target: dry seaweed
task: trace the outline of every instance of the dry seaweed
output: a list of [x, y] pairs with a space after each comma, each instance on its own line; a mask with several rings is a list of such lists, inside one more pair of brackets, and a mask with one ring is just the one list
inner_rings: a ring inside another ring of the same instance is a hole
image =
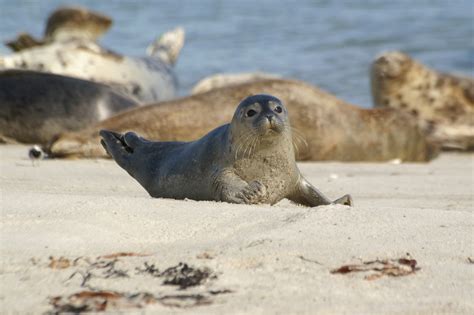
[[374, 280], [384, 276], [396, 277], [405, 276], [412, 274], [421, 269], [417, 266], [417, 262], [415, 259], [407, 258], [400, 258], [396, 259], [390, 259], [367, 261], [360, 264], [356, 264], [344, 265], [336, 269], [331, 270], [331, 274], [346, 274], [354, 272], [368, 272], [371, 273], [363, 278], [369, 280]]
[[215, 295], [228, 293], [232, 293], [233, 291], [225, 289], [224, 290], [210, 291], [206, 294], [183, 294], [156, 296], [147, 292], [141, 292], [133, 294], [102, 290], [98, 291], [82, 291], [66, 296], [57, 296], [50, 298], [49, 302], [52, 306], [53, 310], [47, 313], [52, 315], [66, 312], [78, 314], [88, 312], [102, 312], [121, 311], [133, 308], [142, 308], [150, 304], [159, 303], [164, 306], [182, 308], [186, 308], [211, 304], [210, 295]]
[[189, 266], [185, 263], [180, 263], [176, 266], [170, 267], [161, 273], [160, 276], [165, 278], [163, 282], [164, 285], [177, 285], [181, 289], [185, 289], [189, 287], [199, 285], [205, 282], [209, 278], [215, 278], [210, 269], [208, 268], [194, 268]]

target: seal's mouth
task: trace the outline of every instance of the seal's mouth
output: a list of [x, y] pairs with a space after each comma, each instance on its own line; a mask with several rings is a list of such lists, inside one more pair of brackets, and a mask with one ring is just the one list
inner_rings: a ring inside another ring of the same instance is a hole
[[270, 136], [280, 134], [283, 132], [284, 128], [281, 123], [278, 123], [274, 121], [270, 121], [263, 125], [261, 129], [263, 134], [266, 135]]

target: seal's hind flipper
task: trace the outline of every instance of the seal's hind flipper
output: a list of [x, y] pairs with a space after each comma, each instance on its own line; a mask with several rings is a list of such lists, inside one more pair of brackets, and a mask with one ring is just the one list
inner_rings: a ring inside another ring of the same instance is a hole
[[152, 57], [157, 57], [167, 63], [171, 65], [175, 64], [177, 59], [184, 44], [185, 38], [185, 32], [182, 27], [178, 27], [163, 34], [153, 43], [147, 48], [147, 54]]
[[335, 204], [340, 204], [350, 206], [352, 207], [354, 204], [351, 195], [347, 194], [342, 197], [337, 199], [332, 203]]
[[101, 143], [104, 147], [108, 154], [112, 156], [112, 157], [120, 166], [124, 167], [128, 162], [129, 156], [133, 153], [133, 149], [128, 146], [122, 134], [111, 131], [105, 130], [101, 130], [100, 135], [102, 138]]
[[305, 179], [301, 178], [296, 191], [288, 198], [294, 202], [312, 207], [323, 205], [336, 204], [340, 204], [344, 205], [353, 206], [353, 201], [351, 195], [346, 195], [332, 202], [326, 197], [317, 189], [312, 185]]

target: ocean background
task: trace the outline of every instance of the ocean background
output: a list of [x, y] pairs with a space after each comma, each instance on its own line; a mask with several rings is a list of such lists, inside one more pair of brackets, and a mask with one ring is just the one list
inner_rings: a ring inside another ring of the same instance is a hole
[[[186, 29], [186, 42], [176, 65], [181, 95], [187, 94], [192, 86], [203, 77], [216, 73], [229, 72], [262, 71], [308, 81], [352, 103], [365, 107], [372, 107], [369, 85], [368, 68], [374, 57], [382, 51], [391, 50], [401, 50], [428, 65], [442, 71], [474, 76], [474, 0], [415, 0], [385, 1], [365, 0], [357, 1], [301, 0], [297, 1], [255, 0], [214, 0], [106, 1], [88, 0], [71, 2], [51, 0], [20, 1], [16, 0], [0, 0], [0, 41], [4, 42], [20, 32], [28, 32], [37, 37], [42, 37], [46, 19], [55, 8], [62, 5], [79, 5], [101, 12], [113, 18], [114, 24], [100, 41], [105, 47], [126, 55], [143, 56], [147, 46], [163, 32], [179, 25]], [[10, 54], [8, 47], [1, 45], [0, 54]]]

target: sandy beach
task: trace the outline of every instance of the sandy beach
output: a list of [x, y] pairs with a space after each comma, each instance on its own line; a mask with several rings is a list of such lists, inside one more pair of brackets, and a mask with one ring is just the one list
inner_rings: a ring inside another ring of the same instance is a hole
[[222, 203], [152, 199], [128, 174], [110, 160], [44, 160], [34, 165], [27, 157], [28, 146], [0, 146], [1, 223], [1, 268], [0, 273], [2, 314], [38, 314], [43, 312], [102, 310], [112, 313], [237, 314], [474, 314], [473, 227], [474, 160], [472, 154], [445, 153], [429, 164], [365, 163], [299, 163], [304, 176], [330, 198], [334, 199], [346, 193], [352, 194], [356, 207], [334, 206], [307, 208], [284, 201], [274, 206], [261, 205], [249, 206]]

